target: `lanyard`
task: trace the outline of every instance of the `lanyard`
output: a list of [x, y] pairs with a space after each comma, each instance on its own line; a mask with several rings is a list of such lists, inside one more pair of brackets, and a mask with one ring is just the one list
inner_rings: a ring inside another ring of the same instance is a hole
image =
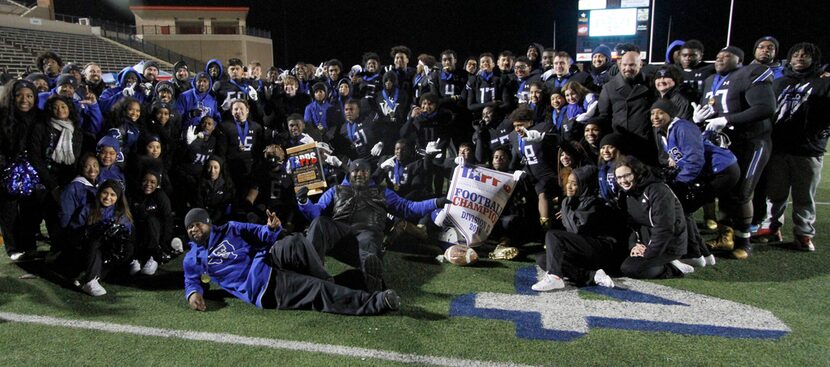
[[347, 120], [346, 124], [347, 134], [348, 139], [353, 143], [355, 142], [356, 138], [355, 134], [357, 129], [358, 125], [357, 123], [349, 122]]
[[397, 104], [399, 92], [398, 88], [395, 89], [394, 98], [390, 99], [387, 94], [386, 89], [383, 89], [382, 92], [383, 97], [386, 102], [388, 107], [392, 110], [395, 110]]
[[247, 137], [249, 129], [249, 124], [247, 120], [246, 119], [244, 126], [244, 130], [241, 127], [239, 123], [236, 123], [236, 128], [238, 133], [238, 137], [240, 144], [240, 146], [243, 146]]
[[713, 81], [712, 88], [712, 97], [713, 99], [717, 91], [723, 84], [726, 81], [730, 74], [728, 74], [723, 76], [716, 74]]
[[394, 183], [396, 184], [400, 184], [401, 182], [401, 175], [403, 171], [403, 169], [400, 163], [396, 158], [394, 168]]
[[452, 79], [454, 75], [452, 72], [441, 71], [441, 80], [447, 81]]

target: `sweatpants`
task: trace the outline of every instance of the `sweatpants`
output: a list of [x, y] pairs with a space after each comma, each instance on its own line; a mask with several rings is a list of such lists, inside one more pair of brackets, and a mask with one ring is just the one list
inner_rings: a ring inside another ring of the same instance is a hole
[[370, 255], [382, 257], [382, 248], [383, 236], [382, 232], [366, 229], [355, 229], [350, 225], [346, 223], [335, 221], [327, 217], [320, 216], [312, 221], [308, 230], [308, 240], [314, 247], [320, 259], [324, 261], [326, 254], [353, 267], [363, 269], [364, 260]]
[[36, 247], [35, 234], [39, 231], [40, 217], [40, 209], [34, 196], [28, 197], [11, 197], [4, 193], [0, 195], [0, 229], [2, 229], [3, 236], [7, 253], [10, 255], [17, 252], [23, 252], [34, 251]]
[[816, 233], [815, 225], [816, 215], [815, 198], [817, 187], [821, 178], [821, 170], [823, 166], [823, 157], [807, 157], [781, 153], [777, 153], [772, 156], [769, 165], [769, 172], [773, 173], [768, 177], [767, 186], [767, 206], [768, 216], [763, 227], [774, 229], [780, 228], [784, 222], [784, 216], [787, 205], [787, 199], [791, 194], [793, 203], [793, 231], [796, 236], [803, 236], [814, 237]]
[[573, 282], [579, 285], [584, 285], [591, 281], [590, 272], [602, 269], [611, 274], [617, 274], [621, 261], [614, 253], [614, 240], [580, 235], [561, 230], [549, 230], [545, 237], [546, 252], [543, 263], [541, 256], [537, 261], [541, 267], [551, 274], [568, 278]]
[[642, 257], [629, 257], [624, 260], [621, 266], [621, 270], [624, 276], [637, 279], [662, 279], [667, 278], [682, 277], [683, 273], [678, 269], [671, 265], [670, 262], [679, 258], [681, 256], [666, 254], [662, 254], [650, 258]]
[[324, 268], [323, 263], [314, 247], [302, 234], [292, 234], [275, 242], [269, 253], [269, 264], [272, 268], [271, 278], [267, 289], [262, 299], [262, 308], [315, 310], [330, 313], [354, 315], [370, 315], [382, 313], [388, 310], [384, 302], [384, 292], [369, 292], [353, 289], [334, 283], [333, 278]]

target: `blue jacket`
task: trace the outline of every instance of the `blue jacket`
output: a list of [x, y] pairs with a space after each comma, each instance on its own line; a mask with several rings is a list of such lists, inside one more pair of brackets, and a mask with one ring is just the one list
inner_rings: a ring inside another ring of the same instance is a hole
[[[408, 219], [417, 219], [429, 214], [432, 211], [437, 208], [436, 199], [430, 199], [416, 202], [405, 199], [396, 194], [393, 190], [386, 188], [384, 192], [385, 199], [388, 212], [396, 216]], [[334, 197], [334, 187], [331, 187], [323, 193], [317, 203], [313, 203], [308, 199], [305, 204], [298, 203], [299, 209], [308, 220], [312, 220], [324, 214], [330, 214]], [[342, 185], [350, 186], [349, 181], [345, 180]], [[377, 189], [372, 186], [367, 189]]]
[[[182, 127], [184, 131], [190, 126], [196, 126], [200, 124], [202, 116], [211, 116], [218, 125], [221, 121], [219, 107], [214, 97], [210, 92], [214, 83], [207, 73], [200, 72], [190, 81], [193, 87], [180, 95], [175, 102], [175, 106], [183, 120]], [[202, 75], [206, 76], [209, 82], [209, 86], [207, 91], [203, 93], [199, 93], [196, 87], [196, 82]]]
[[615, 173], [615, 164], [613, 160], [608, 162], [601, 162], [598, 166], [598, 173], [599, 189], [601, 198], [607, 202], [616, 201], [617, 195], [619, 191], [616, 180]]
[[[679, 170], [674, 180], [679, 182], [690, 183], [696, 180], [701, 174], [718, 173], [738, 161], [729, 150], [718, 147], [702, 137], [700, 130], [695, 124], [687, 120], [675, 118], [668, 126], [667, 141], [665, 145], [667, 153], [676, 163]], [[703, 171], [707, 165], [711, 166], [711, 172]]]
[[80, 216], [83, 209], [94, 201], [97, 193], [97, 187], [82, 176], [79, 176], [69, 183], [61, 194], [60, 203], [59, 223], [62, 228], [76, 229], [83, 226]]
[[[83, 207], [78, 217], [78, 222], [83, 226], [87, 226], [90, 213], [92, 209], [92, 202]], [[101, 222], [105, 222], [114, 218], [115, 214], [115, 204], [110, 206], [102, 209]], [[121, 216], [119, 219], [119, 223], [124, 225], [129, 232], [133, 233], [133, 223], [125, 216]]]
[[[136, 75], [138, 84], [142, 80], [142, 76], [136, 70], [131, 67], [126, 67], [118, 73], [117, 86], [104, 90], [98, 100], [101, 110], [106, 113], [109, 113], [114, 105], [123, 97], [122, 91], [127, 86], [125, 81], [127, 74], [132, 73]], [[145, 95], [137, 85], [136, 92], [132, 97], [139, 101], [139, 103], [143, 105], [145, 101]]]
[[[100, 108], [99, 103], [85, 105], [81, 104], [76, 94], [73, 99], [75, 105], [75, 109], [79, 114], [81, 126], [84, 131], [97, 136], [101, 129], [103, 124], [103, 115]], [[53, 88], [50, 92], [42, 92], [38, 94], [37, 108], [43, 111], [50, 96], [58, 94], [57, 88]]]
[[120, 167], [116, 164], [112, 164], [111, 166], [107, 167], [101, 166], [99, 175], [98, 180], [100, 182], [104, 182], [111, 179], [116, 180], [123, 183], [125, 182], [125, 176], [123, 172]]
[[261, 298], [267, 288], [272, 269], [265, 261], [271, 246], [275, 243], [282, 228], [272, 230], [265, 226], [231, 221], [224, 225], [212, 227], [206, 247], [190, 241], [191, 250], [186, 254], [183, 264], [186, 301], [194, 292], [202, 295], [207, 289], [210, 283], [201, 283], [201, 275], [206, 274], [223, 289], [244, 301], [262, 307]]

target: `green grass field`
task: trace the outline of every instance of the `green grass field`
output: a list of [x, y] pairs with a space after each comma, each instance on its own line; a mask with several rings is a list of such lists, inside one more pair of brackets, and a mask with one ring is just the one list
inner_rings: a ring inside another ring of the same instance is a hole
[[[475, 267], [463, 268], [435, 262], [429, 250], [413, 244], [393, 246], [387, 254], [387, 282], [402, 295], [402, 311], [377, 317], [348, 317], [305, 311], [261, 310], [218, 292], [211, 292], [206, 313], [191, 312], [183, 298], [181, 258], [162, 267], [156, 276], [102, 283], [110, 293], [97, 299], [39, 277], [31, 279], [20, 278], [38, 264], [16, 265], [0, 254], [0, 315], [37, 315], [69, 320], [77, 320], [185, 331], [230, 334], [236, 336], [302, 342], [300, 350], [188, 339], [179, 335], [153, 336], [80, 328], [0, 320], [0, 366], [164, 365], [388, 366], [422, 364], [496, 365], [505, 364], [547, 365], [708, 365], [830, 366], [830, 252], [826, 243], [830, 221], [830, 204], [818, 205], [817, 253], [799, 253], [775, 245], [757, 245], [755, 255], [747, 262], [719, 258], [717, 266], [704, 268], [685, 278], [652, 282], [744, 304], [771, 312], [792, 330], [779, 339], [747, 339], [593, 327], [584, 335], [569, 341], [535, 340], [516, 337], [516, 325], [509, 321], [449, 316], [451, 300], [464, 294], [484, 292], [515, 294], [514, 279], [517, 270], [534, 264], [526, 254], [543, 251], [538, 244], [524, 247], [518, 261], [481, 261]], [[818, 202], [830, 202], [830, 184], [825, 181], [819, 189]], [[594, 293], [578, 291], [584, 299], [608, 299]], [[346, 268], [332, 260], [327, 264], [335, 274]], [[792, 239], [787, 226], [784, 240]], [[827, 166], [823, 176], [830, 176]]]

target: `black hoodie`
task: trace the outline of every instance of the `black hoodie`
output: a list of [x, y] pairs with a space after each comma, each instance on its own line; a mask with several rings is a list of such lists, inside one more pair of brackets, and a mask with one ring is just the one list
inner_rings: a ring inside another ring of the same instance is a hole
[[821, 71], [816, 68], [804, 73], [795, 72], [788, 64], [783, 77], [774, 80], [773, 87], [777, 100], [776, 118], [772, 135], [774, 152], [811, 157], [820, 157], [824, 155], [830, 133], [830, 79], [820, 77]]
[[[668, 186], [653, 175], [649, 170], [645, 170], [639, 177], [635, 177], [634, 186], [623, 194], [630, 224], [635, 228], [640, 242], [646, 245], [645, 258], [652, 258], [664, 254], [679, 256], [686, 254], [687, 244], [687, 231], [685, 217], [682, 205]], [[632, 247], [636, 243], [629, 243]]]

